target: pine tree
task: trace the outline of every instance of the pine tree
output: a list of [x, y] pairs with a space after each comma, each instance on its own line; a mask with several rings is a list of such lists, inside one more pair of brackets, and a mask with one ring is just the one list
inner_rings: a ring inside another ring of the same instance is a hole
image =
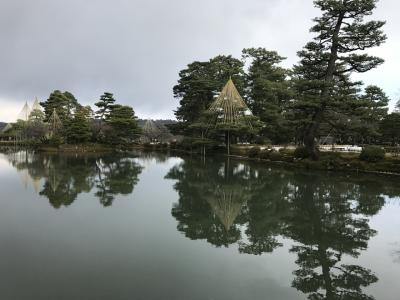
[[94, 104], [99, 108], [96, 112], [96, 119], [102, 120], [106, 120], [109, 116], [112, 108], [116, 100], [114, 98], [112, 93], [106, 92], [100, 97], [100, 100]]
[[90, 127], [90, 108], [86, 107], [80, 107], [76, 112], [72, 120], [70, 121], [66, 130], [67, 141], [70, 143], [84, 143], [89, 141], [92, 135]]
[[187, 126], [198, 120], [214, 99], [215, 95], [220, 91], [230, 77], [235, 81], [238, 89], [242, 92], [244, 87], [244, 79], [243, 62], [231, 56], [225, 56], [221, 55], [204, 62], [194, 62], [188, 65], [186, 69], [180, 71], [179, 76], [178, 84], [174, 86], [173, 90], [175, 98], [180, 99], [179, 106], [175, 113], [178, 120], [184, 122]]
[[124, 142], [128, 142], [132, 140], [136, 135], [140, 133], [140, 130], [137, 123], [137, 119], [134, 112], [132, 108], [128, 106], [118, 105], [114, 105], [111, 110], [107, 122], [107, 124], [111, 127], [112, 131], [108, 135], [110, 142], [117, 143]]
[[287, 119], [285, 118], [284, 113], [292, 96], [289, 87], [289, 82], [287, 78], [289, 71], [279, 66], [279, 65], [285, 58], [281, 56], [275, 51], [268, 51], [263, 48], [249, 48], [242, 51], [243, 55], [243, 59], [251, 61], [246, 77], [246, 89], [245, 97], [253, 114], [259, 117], [261, 121], [266, 123], [261, 133], [276, 143], [285, 142], [291, 140], [291, 130]]
[[302, 131], [302, 138], [306, 147], [314, 160], [318, 158], [316, 142], [322, 124], [346, 112], [344, 108], [350, 102], [355, 101], [360, 83], [350, 81], [350, 75], [354, 72], [364, 73], [383, 63], [382, 59], [361, 52], [362, 51], [379, 45], [384, 42], [386, 38], [381, 29], [385, 22], [379, 21], [365, 21], [365, 18], [371, 15], [376, 6], [377, 0], [315, 0], [315, 6], [321, 10], [323, 14], [314, 20], [316, 24], [311, 28], [311, 32], [316, 34], [314, 40], [306, 45], [303, 50], [299, 52], [300, 62], [294, 69], [293, 81], [296, 92], [295, 100], [292, 107], [297, 120]]
[[80, 107], [80, 105], [74, 96], [69, 92], [61, 92], [60, 90], [56, 90], [51, 93], [49, 97], [45, 102], [41, 102], [40, 105], [44, 108], [45, 118], [47, 122], [53, 113], [54, 109], [55, 109], [62, 122], [65, 122], [72, 118], [73, 114], [76, 109]]

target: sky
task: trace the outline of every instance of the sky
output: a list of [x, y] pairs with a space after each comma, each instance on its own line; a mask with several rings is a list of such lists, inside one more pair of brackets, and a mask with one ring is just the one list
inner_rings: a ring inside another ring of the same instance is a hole
[[[269, 50], [275, 50], [287, 58], [283, 65], [289, 68], [298, 61], [296, 54], [312, 37], [309, 32], [313, 18], [320, 13], [314, 8], [312, 0], [127, 0], [0, 0], [0, 121], [14, 121], [25, 101], [32, 102], [35, 97], [45, 101], [51, 92], [55, 89], [72, 92], [81, 103], [93, 105], [104, 91], [112, 92], [119, 103], [132, 106], [140, 118], [173, 118], [179, 100], [173, 98], [172, 87], [177, 83], [179, 71], [195, 60], [207, 60], [219, 54], [232, 55], [240, 59], [242, 48], [263, 47]], [[384, 45], [370, 52], [385, 59], [386, 63], [375, 70], [356, 76], [367, 84], [374, 84], [382, 87], [392, 100], [389, 106], [393, 107], [396, 99], [400, 98], [400, 85], [397, 80], [400, 67], [400, 43], [398, 11], [400, 7], [398, 0], [381, 0], [373, 18], [388, 21], [384, 29], [389, 39]]]

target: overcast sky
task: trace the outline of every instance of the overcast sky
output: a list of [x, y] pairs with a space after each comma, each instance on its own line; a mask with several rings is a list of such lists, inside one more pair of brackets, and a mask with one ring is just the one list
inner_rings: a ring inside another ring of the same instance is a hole
[[[71, 91], [83, 104], [93, 104], [105, 90], [113, 92], [118, 102], [133, 106], [139, 117], [171, 118], [178, 103], [173, 97], [172, 88], [178, 79], [178, 72], [193, 60], [206, 60], [218, 54], [230, 54], [239, 58], [242, 49], [249, 47], [264, 47], [270, 50], [276, 50], [287, 59], [285, 66], [289, 67], [297, 62], [296, 52], [311, 38], [308, 30], [312, 24], [311, 19], [318, 14], [311, 0], [110, 0], [0, 0], [0, 121], [14, 121], [25, 100], [31, 103], [36, 95], [41, 100], [46, 100], [50, 92], [56, 89]], [[375, 18], [387, 20], [385, 28], [389, 40], [383, 46], [372, 52], [386, 59], [385, 64], [377, 69], [358, 77], [368, 84], [375, 84], [383, 88], [392, 99], [391, 107], [399, 96], [400, 42], [398, 13], [400, 6], [398, 0], [381, 0], [375, 14]]]

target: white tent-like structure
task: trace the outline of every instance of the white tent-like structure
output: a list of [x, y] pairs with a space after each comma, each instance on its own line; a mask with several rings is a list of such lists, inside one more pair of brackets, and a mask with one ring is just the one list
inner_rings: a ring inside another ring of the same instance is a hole
[[27, 101], [18, 115], [17, 118], [17, 120], [28, 121], [30, 113], [31, 113], [31, 109], [28, 104]]
[[35, 110], [39, 110], [42, 111], [42, 107], [40, 105], [39, 101], [35, 96], [35, 99], [31, 109], [31, 112]]
[[23, 107], [17, 117], [17, 120], [28, 121], [29, 119], [29, 117], [32, 111], [37, 110], [43, 111], [40, 105], [39, 101], [35, 96], [35, 99], [32, 105], [32, 107], [29, 106], [28, 102], [25, 102], [24, 106]]

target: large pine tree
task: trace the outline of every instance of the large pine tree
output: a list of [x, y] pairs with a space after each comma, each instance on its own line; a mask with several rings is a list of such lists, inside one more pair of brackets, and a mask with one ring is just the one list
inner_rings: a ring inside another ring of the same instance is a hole
[[293, 104], [293, 110], [302, 132], [302, 139], [312, 158], [317, 159], [319, 154], [316, 145], [316, 139], [319, 135], [322, 124], [333, 119], [346, 112], [344, 108], [349, 102], [357, 100], [360, 82], [351, 82], [350, 75], [354, 72], [364, 73], [383, 63], [383, 59], [366, 54], [362, 51], [379, 45], [385, 41], [386, 37], [381, 29], [385, 22], [379, 21], [366, 21], [365, 18], [371, 15], [376, 6], [377, 0], [316, 0], [313, 4], [322, 11], [322, 16], [314, 19], [315, 24], [310, 31], [316, 34], [313, 41], [308, 43], [298, 54], [301, 62], [294, 68], [294, 85], [296, 92], [295, 100]]
[[276, 143], [286, 142], [291, 139], [291, 130], [284, 113], [292, 96], [289, 87], [289, 82], [287, 78], [289, 71], [278, 65], [286, 58], [280, 56], [276, 51], [269, 51], [263, 48], [250, 48], [243, 50], [243, 57], [249, 64], [249, 68], [246, 77], [246, 93], [244, 94], [250, 109], [254, 115], [258, 116], [265, 125], [261, 133]]
[[103, 96], [102, 94], [99, 101], [95, 103], [95, 106], [99, 108], [96, 112], [96, 118], [100, 120], [106, 120], [109, 116], [112, 108], [116, 100], [114, 99], [113, 94], [108, 92], [104, 92]]

